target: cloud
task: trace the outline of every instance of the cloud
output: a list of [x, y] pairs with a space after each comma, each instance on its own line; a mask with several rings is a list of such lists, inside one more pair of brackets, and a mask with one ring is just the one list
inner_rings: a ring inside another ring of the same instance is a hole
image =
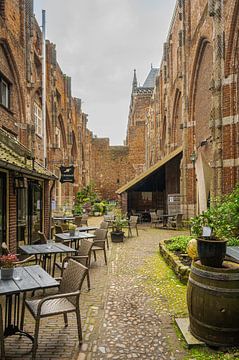
[[160, 65], [162, 50], [162, 45], [165, 40], [173, 9], [176, 0], [117, 0], [60, 0], [35, 0], [35, 9], [37, 17], [40, 18], [40, 9], [45, 7], [47, 14], [47, 34], [50, 41], [56, 43], [58, 60], [63, 72], [72, 77], [73, 95], [82, 98], [84, 111], [89, 114], [89, 128], [99, 135], [104, 136], [109, 136], [112, 144], [120, 144], [125, 138], [133, 72], [133, 68], [137, 69], [138, 80], [143, 84], [152, 63], [155, 67]]

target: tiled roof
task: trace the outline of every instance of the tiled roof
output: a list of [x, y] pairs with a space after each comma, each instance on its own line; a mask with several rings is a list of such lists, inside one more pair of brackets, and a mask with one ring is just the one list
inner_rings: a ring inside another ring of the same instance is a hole
[[154, 88], [155, 84], [156, 77], [158, 74], [159, 70], [158, 68], [154, 68], [152, 67], [143, 85], [143, 88]]
[[33, 156], [30, 156], [30, 151], [22, 146], [18, 141], [12, 138], [6, 133], [1, 129], [0, 132], [0, 166], [21, 172], [27, 174], [44, 178], [51, 179], [56, 179], [55, 175], [45, 168], [40, 164], [33, 160]]

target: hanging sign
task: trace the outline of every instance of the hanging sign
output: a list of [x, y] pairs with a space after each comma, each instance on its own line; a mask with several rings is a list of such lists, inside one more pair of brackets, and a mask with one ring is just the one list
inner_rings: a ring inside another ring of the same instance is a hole
[[74, 183], [74, 167], [73, 165], [68, 167], [62, 166], [60, 167], [61, 175], [60, 182], [63, 183], [67, 182]]

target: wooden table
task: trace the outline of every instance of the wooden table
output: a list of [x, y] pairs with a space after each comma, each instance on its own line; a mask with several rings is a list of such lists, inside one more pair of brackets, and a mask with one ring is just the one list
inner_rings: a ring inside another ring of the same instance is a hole
[[[61, 243], [56, 243], [54, 242], [50, 244], [25, 245], [19, 246], [20, 251], [26, 254], [31, 255], [43, 255], [43, 267], [46, 271], [46, 268], [50, 274], [51, 269], [51, 256], [52, 254], [57, 255], [55, 254], [71, 253], [75, 253], [77, 249], [74, 249]], [[48, 267], [47, 264], [47, 259], [50, 259], [49, 263], [48, 261]]]
[[76, 250], [79, 246], [79, 242], [81, 239], [94, 238], [96, 237], [94, 236], [96, 235], [85, 232], [76, 231], [74, 235], [70, 235], [70, 233], [68, 232], [55, 234], [56, 239], [59, 241], [68, 243], [71, 242], [71, 246], [74, 241], [75, 245]]
[[21, 320], [20, 318], [20, 312], [23, 315], [23, 303], [21, 309], [20, 302], [20, 293], [24, 293], [24, 299], [26, 291], [32, 291], [40, 289], [45, 289], [51, 287], [55, 287], [60, 284], [52, 277], [42, 268], [38, 265], [34, 265], [32, 266], [22, 267], [18, 267], [14, 269], [14, 276], [20, 269], [21, 273], [21, 276], [19, 280], [0, 280], [0, 296], [5, 296], [4, 337], [5, 337], [17, 334], [26, 336], [32, 341], [34, 340], [31, 335], [23, 331], [23, 316]]

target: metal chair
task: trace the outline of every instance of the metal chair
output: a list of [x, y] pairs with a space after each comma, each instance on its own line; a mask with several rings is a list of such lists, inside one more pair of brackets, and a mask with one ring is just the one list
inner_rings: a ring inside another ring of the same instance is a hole
[[55, 267], [56, 267], [61, 270], [61, 275], [66, 268], [68, 264], [69, 259], [73, 259], [79, 262], [84, 265], [87, 269], [87, 280], [88, 290], [90, 290], [90, 284], [89, 265], [91, 249], [93, 245], [93, 240], [91, 239], [81, 239], [81, 243], [80, 246], [77, 251], [76, 255], [68, 256], [65, 257], [62, 262], [59, 262], [55, 261], [53, 265], [53, 278], [55, 274]]
[[135, 229], [136, 231], [137, 237], [138, 235], [138, 227], [137, 229], [138, 216], [130, 216], [130, 218], [128, 224], [128, 237], [131, 236], [132, 236], [132, 229]]
[[[106, 246], [107, 239], [106, 241], [107, 234], [107, 230], [105, 229], [96, 229], [94, 233], [95, 237], [93, 240], [93, 245], [91, 251], [92, 251], [94, 255], [94, 259], [96, 262], [96, 252], [98, 251], [102, 251], [104, 252], [104, 256], [105, 264], [107, 265]], [[91, 261], [91, 256], [90, 259]]]
[[109, 244], [108, 233], [109, 223], [105, 221], [102, 221], [100, 225], [100, 229], [104, 229], [107, 230], [106, 239], [107, 245], [107, 249], [109, 249]]
[[[45, 317], [53, 316], [63, 314], [64, 318], [65, 326], [69, 326], [68, 325], [67, 313], [75, 312], [77, 321], [79, 345], [82, 343], [82, 329], [81, 324], [79, 300], [80, 300], [80, 291], [85, 277], [87, 273], [87, 268], [80, 263], [72, 259], [69, 259], [67, 267], [63, 274], [58, 293], [53, 295], [48, 296], [40, 299], [35, 300], [31, 300], [25, 299], [24, 304], [28, 309], [35, 320], [34, 342], [32, 352], [32, 359], [35, 360], [38, 344], [38, 338], [39, 334], [40, 320]], [[23, 315], [24, 317], [24, 310]]]

